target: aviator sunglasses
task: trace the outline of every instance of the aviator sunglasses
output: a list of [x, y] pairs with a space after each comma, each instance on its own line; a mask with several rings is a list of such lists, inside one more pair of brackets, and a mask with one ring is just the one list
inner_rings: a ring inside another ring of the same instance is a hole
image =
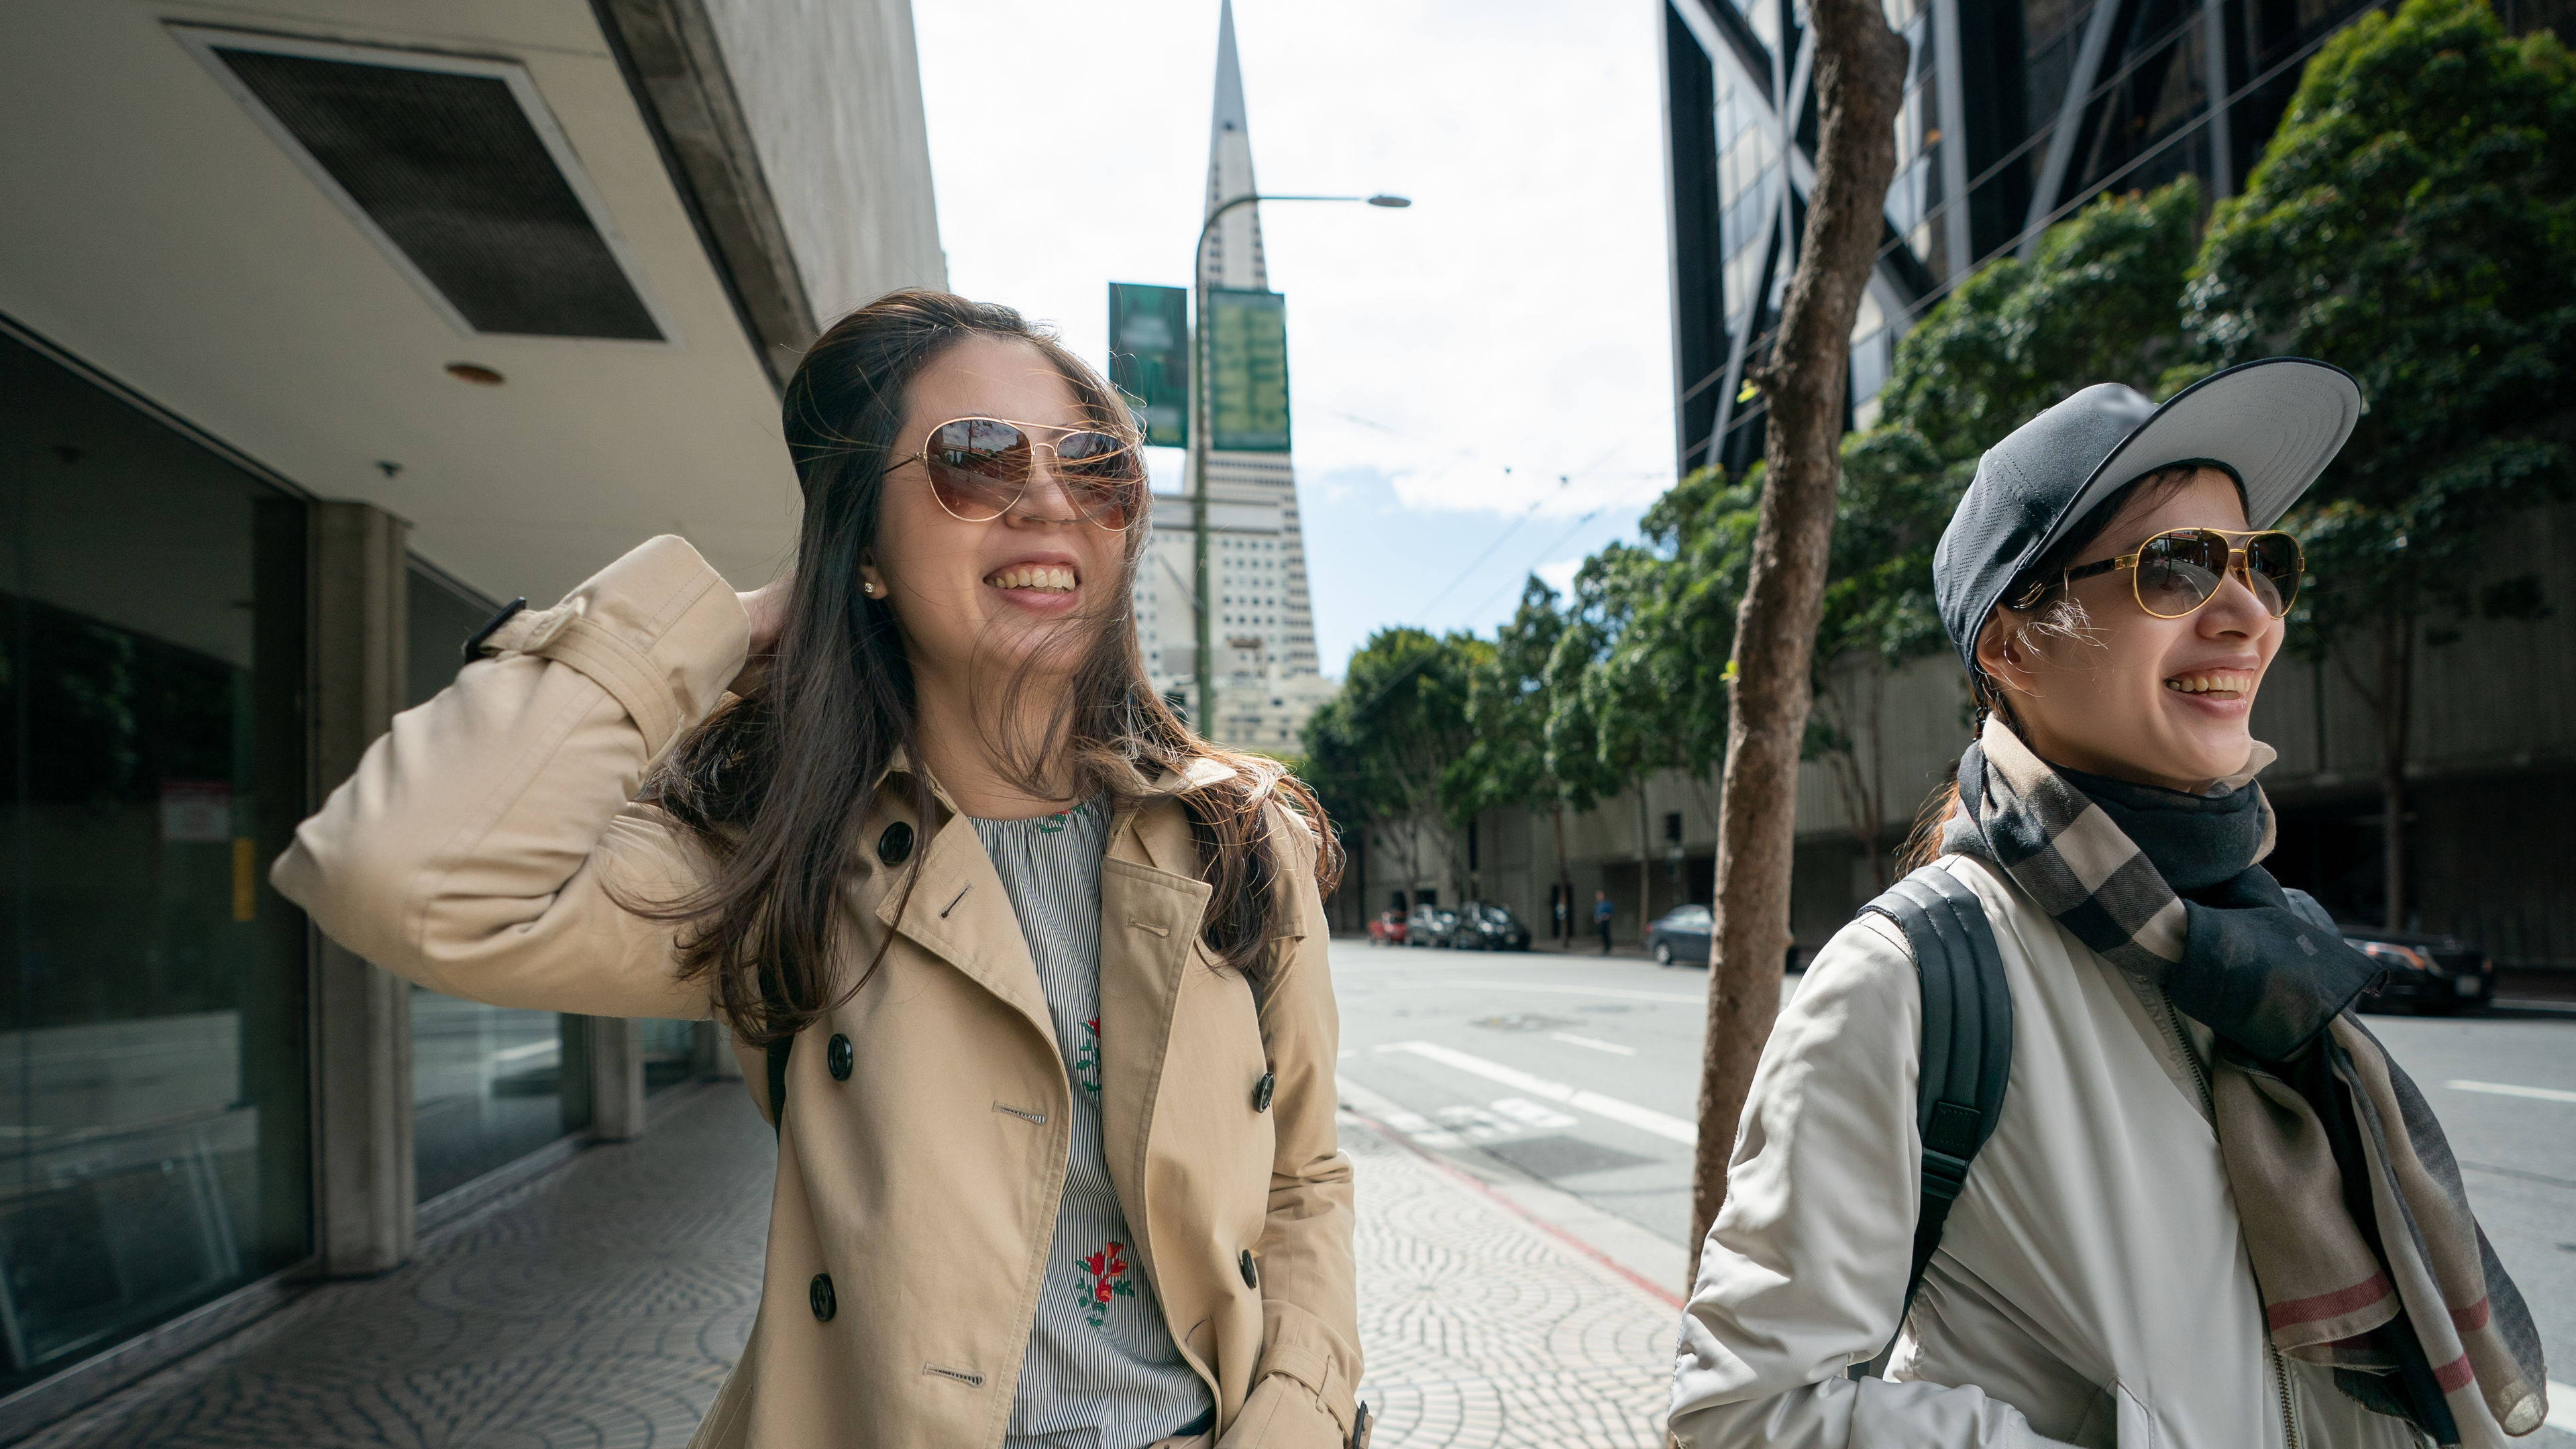
[[[1134, 439], [1105, 430], [1016, 423], [988, 417], [966, 417], [945, 422], [932, 429], [922, 451], [900, 460], [923, 462], [937, 503], [961, 522], [986, 522], [1003, 516], [1026, 494], [1034, 473], [1036, 453], [1042, 449], [1053, 455], [1052, 473], [1075, 509], [1090, 523], [1115, 533], [1129, 527], [1142, 505], [1147, 478]], [[1053, 444], [1036, 441], [1031, 432], [1058, 434]]]
[[[2140, 607], [2151, 616], [2167, 619], [2186, 617], [2214, 598], [2230, 571], [2241, 574], [2251, 592], [2274, 619], [2286, 615], [2298, 594], [2304, 569], [2303, 552], [2294, 537], [2278, 530], [2246, 531], [2188, 527], [2160, 533], [2146, 540], [2137, 552], [2065, 570], [2054, 583], [2063, 584], [2122, 569], [2134, 569], [2133, 590]], [[2035, 605], [2053, 581], [2040, 580], [2024, 591], [2012, 606], [2022, 610]]]

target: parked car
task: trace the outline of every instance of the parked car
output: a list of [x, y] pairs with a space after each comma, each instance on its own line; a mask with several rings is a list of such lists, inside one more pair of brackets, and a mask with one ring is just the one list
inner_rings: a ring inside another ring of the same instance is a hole
[[1405, 944], [1420, 947], [1452, 947], [1459, 918], [1456, 911], [1428, 903], [1415, 905], [1406, 925]]
[[1531, 943], [1531, 931], [1506, 907], [1496, 903], [1471, 901], [1461, 905], [1459, 922], [1450, 945], [1459, 949], [1528, 951]]
[[1390, 909], [1381, 913], [1367, 924], [1371, 945], [1388, 946], [1400, 946], [1406, 944], [1407, 922], [1404, 916], [1396, 910]]
[[2362, 994], [2361, 1009], [2386, 1011], [2404, 1007], [2420, 1014], [2445, 1014], [2489, 1005], [2493, 996], [2494, 968], [2484, 952], [2453, 937], [2410, 932], [2394, 932], [2356, 925], [2339, 926], [2345, 940], [2384, 968], [2381, 977]]
[[1645, 941], [1648, 952], [1662, 966], [1681, 964], [1706, 967], [1710, 956], [1713, 916], [1710, 907], [1688, 903], [1675, 908], [1648, 925]]

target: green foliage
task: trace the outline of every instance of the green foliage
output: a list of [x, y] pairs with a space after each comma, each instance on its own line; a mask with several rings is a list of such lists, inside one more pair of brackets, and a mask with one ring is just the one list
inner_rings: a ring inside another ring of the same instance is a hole
[[1442, 795], [1452, 823], [1462, 823], [1484, 809], [1508, 807], [1546, 809], [1565, 803], [1566, 788], [1547, 769], [1546, 729], [1550, 700], [1546, 685], [1547, 666], [1567, 626], [1555, 592], [1535, 576], [1526, 580], [1521, 601], [1512, 619], [1499, 627], [1493, 645], [1469, 672], [1466, 711], [1471, 737], [1467, 750], [1449, 768]]
[[2368, 409], [2351, 441], [2289, 526], [2304, 537], [2312, 573], [2298, 643], [2320, 653], [2359, 630], [2402, 636], [2433, 614], [2524, 614], [2539, 607], [2536, 588], [2508, 587], [2470, 596], [2480, 541], [2507, 513], [2569, 493], [2570, 364], [2576, 345], [2576, 66], [2546, 30], [2515, 42], [2478, 0], [2410, 0], [2394, 15], [2368, 14], [2319, 51], [2243, 196], [2220, 204], [2183, 300], [2186, 327], [2210, 366], [2281, 353], [2321, 357], [2360, 378]]
[[2203, 202], [2198, 183], [2187, 176], [2150, 194], [2103, 197], [2046, 232], [2032, 260], [1998, 258], [1971, 275], [1898, 342], [1892, 373], [1881, 395], [1880, 428], [1910, 428], [1944, 462], [1969, 461], [2037, 413], [2084, 385], [2116, 380], [2152, 394], [2165, 370], [2185, 354], [2174, 307], [2193, 257], [2194, 226]]
[[1552, 706], [1547, 731], [1551, 770], [1591, 799], [1656, 769], [1675, 768], [1705, 778], [1723, 757], [1727, 714], [1726, 671], [1737, 610], [1748, 573], [1760, 475], [1733, 483], [1711, 468], [1687, 476], [1653, 505], [1640, 521], [1640, 544], [1614, 543], [1586, 561], [1575, 578], [1569, 623], [1550, 668]]
[[1461, 632], [1439, 637], [1409, 626], [1379, 629], [1349, 660], [1341, 693], [1318, 708], [1303, 731], [1310, 776], [1330, 814], [1351, 821], [1449, 816], [1443, 788], [1451, 766], [1473, 742], [1467, 707], [1473, 674], [1492, 655], [1493, 646]]

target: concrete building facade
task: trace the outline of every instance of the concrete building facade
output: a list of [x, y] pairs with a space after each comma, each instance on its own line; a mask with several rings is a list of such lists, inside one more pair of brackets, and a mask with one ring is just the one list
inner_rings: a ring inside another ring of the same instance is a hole
[[484, 1007], [408, 986], [320, 937], [266, 882], [265, 864], [394, 714], [444, 685], [467, 637], [507, 598], [550, 600], [647, 535], [680, 531], [747, 588], [789, 559], [799, 503], [776, 423], [778, 388], [823, 319], [898, 285], [944, 283], [908, 6], [897, 0], [786, 8], [732, 0], [513, 0], [513, 4], [314, 0], [285, 7], [20, 5], [0, 16], [0, 377], [0, 582], [6, 696], [8, 1017], [0, 1032], [0, 1443], [15, 1439], [262, 1314], [313, 1275], [376, 1274], [405, 1260], [418, 1232], [585, 1142], [640, 1133], [648, 1091], [731, 1062], [705, 1023], [606, 1021]]

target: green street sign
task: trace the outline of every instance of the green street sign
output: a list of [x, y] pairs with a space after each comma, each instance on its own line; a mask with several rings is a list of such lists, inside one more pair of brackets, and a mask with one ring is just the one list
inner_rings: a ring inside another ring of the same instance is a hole
[[1187, 318], [1187, 289], [1112, 282], [1109, 286], [1110, 380], [1125, 396], [1145, 426], [1148, 445], [1174, 447], [1187, 446], [1190, 331]]
[[1213, 386], [1210, 444], [1216, 451], [1285, 452], [1290, 450], [1290, 420], [1283, 295], [1267, 291], [1214, 289], [1207, 294]]

